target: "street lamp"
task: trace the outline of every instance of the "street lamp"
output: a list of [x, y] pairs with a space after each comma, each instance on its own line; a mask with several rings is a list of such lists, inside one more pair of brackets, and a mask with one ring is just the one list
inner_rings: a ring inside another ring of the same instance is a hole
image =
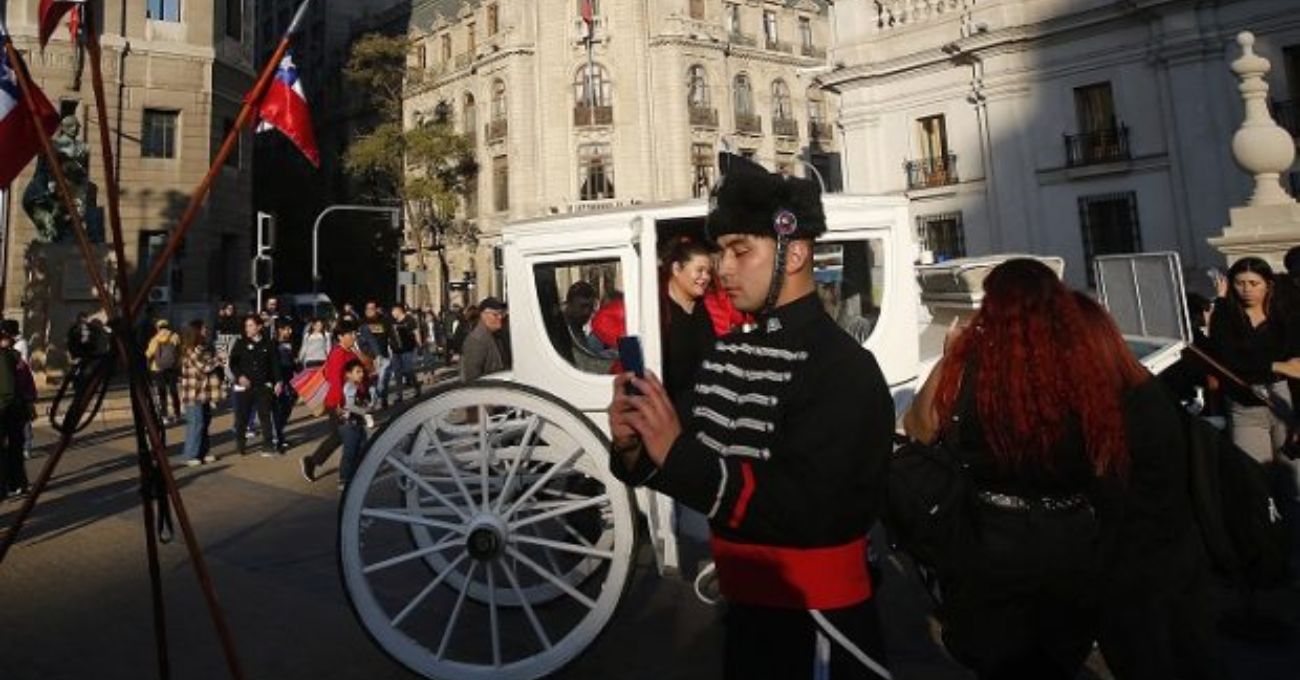
[[[327, 207], [319, 214], [314, 223], [312, 235], [312, 278], [313, 294], [318, 293], [320, 280], [319, 267], [319, 231], [325, 217], [331, 213], [341, 211], [380, 213], [389, 214], [393, 230], [400, 229], [401, 219], [401, 209], [397, 207], [357, 205], [351, 204], [340, 204]], [[398, 253], [399, 262], [398, 271], [398, 294], [400, 302], [400, 266], [401, 250], [399, 246]]]

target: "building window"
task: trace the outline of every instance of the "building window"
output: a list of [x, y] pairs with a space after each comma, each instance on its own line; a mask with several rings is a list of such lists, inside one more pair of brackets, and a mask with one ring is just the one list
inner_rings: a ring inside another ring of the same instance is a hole
[[452, 59], [452, 40], [450, 34], [443, 34], [441, 37], [441, 51], [442, 61], [445, 63], [450, 63]]
[[418, 46], [417, 55], [417, 69], [424, 70], [428, 68], [427, 57], [427, 47], [423, 42]]
[[1075, 88], [1074, 93], [1078, 128], [1081, 133], [1093, 133], [1113, 130], [1116, 126], [1116, 122], [1112, 88], [1110, 82], [1106, 82]]
[[697, 143], [692, 145], [691, 159], [693, 170], [692, 195], [697, 198], [708, 196], [713, 185], [715, 176], [715, 167], [714, 148], [712, 144], [705, 144]]
[[949, 151], [946, 129], [946, 121], [944, 115], [935, 115], [922, 118], [917, 121], [919, 157], [905, 163], [908, 190], [924, 189], [952, 185], [958, 182], [955, 155]]
[[473, 219], [478, 217], [478, 207], [479, 202], [478, 193], [478, 180], [477, 175], [469, 178], [466, 183], [463, 198], [464, 202], [465, 216], [468, 219]]
[[[225, 160], [225, 166], [237, 170], [240, 168], [242, 159], [242, 135], [238, 135], [236, 139], [234, 150]], [[222, 120], [222, 127], [221, 136], [213, 150], [214, 155], [219, 152], [220, 146], [229, 135], [234, 128], [235, 122], [234, 118], [227, 117]]]
[[822, 91], [817, 86], [807, 89], [807, 114], [809, 126], [809, 140], [830, 140], [830, 131], [825, 119], [825, 103]]
[[506, 88], [505, 84], [502, 80], [498, 79], [493, 82], [492, 90], [491, 109], [490, 113], [492, 122], [505, 121], [507, 118], [507, 109]]
[[1075, 88], [1074, 95], [1079, 134], [1066, 136], [1067, 167], [1118, 161], [1129, 158], [1129, 150], [1127, 129], [1119, 124], [1116, 118], [1111, 83], [1106, 82]]
[[470, 136], [471, 145], [475, 145], [477, 129], [477, 119], [476, 100], [472, 94], [466, 93], [464, 97], [463, 114], [464, 124], [463, 128], [466, 135]]
[[487, 34], [490, 36], [496, 35], [499, 30], [499, 8], [497, 4], [492, 4], [487, 7]]
[[1095, 256], [1103, 255], [1141, 252], [1142, 246], [1135, 191], [1082, 197], [1078, 200], [1087, 279], [1090, 286], [1094, 284], [1095, 275], [1093, 265]]
[[509, 191], [509, 165], [507, 155], [495, 156], [492, 161], [494, 202], [494, 207], [497, 212], [503, 212], [508, 211], [510, 206]]
[[946, 134], [946, 120], [944, 115], [935, 115], [918, 119], [918, 138], [921, 157], [925, 159], [937, 159], [944, 158], [948, 152], [948, 142]]
[[176, 137], [179, 113], [175, 111], [167, 111], [151, 109], [146, 109], [143, 114], [143, 125], [141, 139], [142, 149], [141, 153], [143, 158], [163, 158], [168, 159], [177, 158]]
[[706, 109], [711, 107], [711, 98], [706, 70], [700, 65], [694, 65], [688, 71], [688, 105], [695, 109]]
[[725, 9], [726, 23], [726, 27], [729, 34], [734, 35], [741, 33], [740, 6], [738, 3], [728, 3]]
[[967, 256], [961, 211], [917, 217], [917, 238], [923, 250], [930, 253], [934, 262], [942, 262]]
[[147, 0], [146, 9], [146, 15], [148, 19], [157, 21], [176, 22], [180, 22], [180, 0]]
[[754, 116], [753, 97], [752, 87], [748, 76], [744, 74], [740, 74], [735, 78], [734, 87], [734, 108], [738, 116]]
[[467, 53], [471, 55], [475, 53], [477, 45], [476, 40], [476, 22], [469, 22], [467, 25]]
[[783, 80], [778, 79], [774, 81], [772, 86], [773, 108], [772, 113], [775, 120], [792, 121], [794, 117], [792, 101], [789, 88]]
[[808, 17], [800, 17], [798, 23], [800, 39], [803, 54], [807, 55], [811, 54], [813, 47], [813, 33], [811, 21]]
[[225, 4], [226, 10], [226, 19], [225, 24], [227, 37], [237, 41], [242, 41], [243, 27], [243, 4], [244, 0], [226, 0]]
[[690, 0], [689, 5], [689, 15], [691, 19], [702, 20], [705, 18], [705, 4], [704, 0]]
[[764, 35], [768, 48], [774, 48], [778, 43], [779, 38], [778, 31], [778, 23], [777, 14], [773, 11], [768, 10], [763, 12], [763, 19]]
[[590, 201], [611, 199], [615, 197], [612, 157], [609, 144], [601, 143], [581, 144], [578, 149], [579, 171], [579, 195], [581, 201]]
[[574, 87], [575, 102], [580, 106], [608, 107], [612, 106], [612, 91], [607, 70], [600, 64], [584, 65], [578, 71], [575, 78]]

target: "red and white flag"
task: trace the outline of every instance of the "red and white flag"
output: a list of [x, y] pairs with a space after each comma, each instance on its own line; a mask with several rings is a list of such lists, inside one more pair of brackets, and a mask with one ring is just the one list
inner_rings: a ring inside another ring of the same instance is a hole
[[58, 114], [43, 93], [33, 83], [32, 90], [38, 120], [34, 122], [19, 85], [16, 69], [18, 65], [10, 63], [4, 47], [9, 38], [0, 27], [0, 188], [7, 188], [27, 164], [39, 153], [41, 146], [39, 135], [52, 136], [58, 127]]
[[[57, 28], [63, 16], [73, 9], [84, 5], [84, 0], [41, 0], [38, 9], [39, 38], [41, 47], [45, 47], [51, 37]], [[74, 14], [72, 21], [73, 40], [76, 40], [76, 32], [79, 25], [79, 14]]]
[[583, 0], [581, 11], [581, 16], [585, 24], [586, 38], [590, 40], [594, 35], [594, 0]]
[[314, 166], [319, 167], [320, 159], [309, 107], [304, 91], [291, 55], [286, 52], [272, 81], [257, 107], [257, 114], [261, 123], [257, 129], [259, 133], [274, 129], [278, 130], [292, 141]]

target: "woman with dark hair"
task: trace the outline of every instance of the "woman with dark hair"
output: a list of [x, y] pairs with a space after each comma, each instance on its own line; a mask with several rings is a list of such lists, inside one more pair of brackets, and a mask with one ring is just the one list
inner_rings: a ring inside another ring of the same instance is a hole
[[183, 449], [186, 464], [192, 466], [217, 461], [211, 451], [209, 431], [213, 409], [224, 400], [224, 374], [220, 360], [216, 357], [208, 341], [208, 328], [203, 320], [196, 319], [187, 324], [181, 346], [181, 399], [187, 424]]
[[[984, 680], [1006, 678], [1073, 679], [1091, 650], [1109, 601], [1141, 596], [1163, 577], [1165, 540], [1184, 541], [1191, 518], [1182, 463], [1185, 445], [1176, 406], [1132, 355], [1104, 310], [1066, 288], [1049, 268], [1036, 260], [1014, 259], [994, 268], [984, 283], [985, 299], [967, 331], [951, 333], [941, 359], [904, 418], [907, 433], [926, 444], [943, 438], [946, 448], [964, 464], [971, 498], [953, 545], [946, 546], [938, 572], [943, 601], [944, 640], [952, 654]], [[1136, 663], [1121, 642], [1114, 648], [1122, 663]], [[1153, 667], [1172, 666], [1175, 659], [1158, 657]], [[1163, 672], [1154, 676], [1121, 675], [1125, 678], [1178, 676]]]
[[664, 339], [664, 385], [669, 395], [674, 398], [683, 391], [691, 389], [693, 380], [706, 352], [716, 340], [712, 317], [704, 303], [704, 298], [712, 281], [712, 259], [709, 249], [698, 241], [682, 239], [672, 244], [663, 261], [662, 289], [666, 298], [663, 303]]
[[1274, 272], [1262, 258], [1246, 257], [1235, 262], [1229, 270], [1227, 295], [1218, 301], [1210, 322], [1210, 342], [1213, 354], [1226, 368], [1252, 387], [1246, 390], [1230, 380], [1223, 381], [1234, 443], [1261, 463], [1287, 468], [1291, 485], [1287, 498], [1295, 498], [1299, 489], [1294, 480], [1300, 470], [1295, 463], [1278, 453], [1288, 440], [1287, 424], [1273, 413], [1259, 396], [1270, 393], [1271, 398], [1291, 403], [1286, 378], [1300, 379], [1300, 329], [1280, 310], [1274, 287]]

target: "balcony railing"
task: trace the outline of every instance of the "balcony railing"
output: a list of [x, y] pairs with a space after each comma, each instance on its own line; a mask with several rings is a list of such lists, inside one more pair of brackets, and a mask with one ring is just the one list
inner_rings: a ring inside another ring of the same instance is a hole
[[492, 143], [501, 141], [505, 139], [508, 133], [508, 121], [505, 119], [489, 121], [485, 126], [485, 136], [488, 143]]
[[595, 106], [577, 105], [574, 109], [574, 127], [606, 126], [612, 125], [612, 106]]
[[1272, 114], [1276, 122], [1294, 137], [1300, 138], [1300, 101], [1291, 100], [1287, 101], [1271, 101]]
[[774, 134], [779, 137], [798, 138], [798, 125], [797, 121], [791, 118], [774, 118], [772, 122], [773, 130]]
[[691, 126], [715, 129], [718, 127], [718, 115], [716, 109], [691, 106], [689, 109], [689, 120]]
[[757, 39], [752, 35], [741, 32], [731, 32], [728, 39], [730, 43], [741, 46], [750, 47], [757, 47]]
[[931, 188], [952, 185], [958, 183], [958, 179], [955, 154], [949, 153], [942, 156], [925, 158], [909, 161], [904, 164], [907, 177], [908, 189], [913, 190]]
[[824, 59], [827, 54], [827, 50], [824, 48], [809, 44], [801, 45], [800, 52], [801, 55], [807, 57], [811, 57], [819, 59]]
[[1067, 167], [1074, 167], [1122, 161], [1130, 158], [1128, 127], [1122, 125], [1114, 128], [1064, 136], [1067, 158]]
[[833, 134], [833, 129], [831, 125], [826, 122], [809, 122], [809, 138], [814, 140], [823, 141], [832, 141], [834, 137]]
[[765, 46], [768, 51], [774, 51], [788, 53], [793, 53], [793, 47], [791, 43], [779, 40], [765, 39]]
[[762, 134], [762, 123], [761, 116], [750, 114], [745, 114], [737, 113], [735, 117], [736, 129], [738, 133], [757, 134]]

